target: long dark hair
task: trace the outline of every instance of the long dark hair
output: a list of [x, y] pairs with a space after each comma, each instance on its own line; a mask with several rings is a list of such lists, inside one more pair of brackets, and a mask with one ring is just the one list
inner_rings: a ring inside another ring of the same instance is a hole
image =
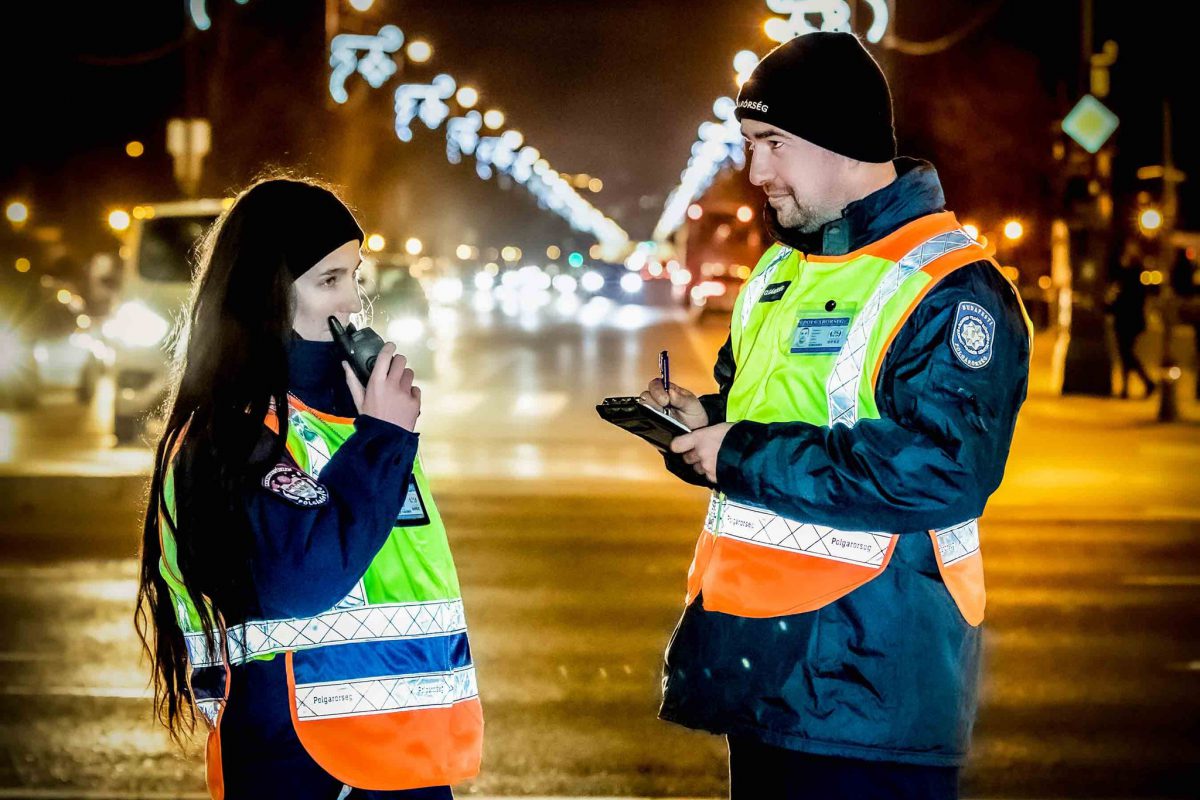
[[[294, 271], [290, 271], [282, 242], [288, 237], [279, 209], [315, 191], [333, 192], [312, 179], [264, 178], [242, 191], [206, 233], [197, 247], [197, 274], [173, 364], [173, 388], [165, 404], [165, 429], [157, 446], [143, 530], [140, 578], [135, 624], [145, 650], [152, 660], [156, 715], [178, 742], [195, 728], [195, 713], [190, 701], [187, 649], [168, 587], [160, 571], [163, 525], [167, 526], [176, 544], [180, 580], [199, 615], [210, 653], [225, 653], [226, 625], [243, 620], [255, 602], [249, 567], [249, 529], [240, 498], [248, 480], [257, 480], [282, 454], [285, 442], [288, 382], [287, 345], [292, 335]], [[173, 462], [176, 487], [186, 481], [186, 492], [177, 492], [173, 517], [164, 498], [164, 477]], [[276, 417], [275, 434], [264, 448], [264, 420], [270, 412]]]

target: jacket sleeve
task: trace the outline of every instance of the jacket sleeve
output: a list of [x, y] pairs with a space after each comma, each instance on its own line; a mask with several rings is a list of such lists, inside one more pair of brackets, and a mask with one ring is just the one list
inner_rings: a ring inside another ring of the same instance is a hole
[[[710, 425], [725, 421], [728, 393], [733, 381], [735, 367], [730, 336], [720, 349], [713, 372], [718, 388], [717, 392], [700, 396], [698, 399], [706, 411]], [[664, 461], [668, 471], [687, 483], [708, 488], [714, 488], [703, 475], [698, 474], [691, 465], [686, 464], [679, 455], [664, 454]]]
[[[246, 505], [254, 542], [251, 568], [261, 612], [269, 618], [307, 617], [328, 610], [351, 591], [389, 536], [405, 498], [417, 451], [418, 435], [391, 423], [368, 416], [358, 416], [355, 421], [355, 430], [320, 472], [315, 505], [301, 505], [261, 484], [247, 490]], [[286, 455], [279, 468], [296, 467]]]
[[[1019, 408], [1027, 391], [1030, 337], [1012, 287], [985, 261], [957, 269], [929, 293], [898, 334], [883, 364], [875, 395], [881, 419], [861, 419], [854, 425], [817, 426], [801, 422], [737, 422], [728, 432], [718, 456], [718, 486], [730, 496], [795, 519], [847, 529], [914, 532], [945, 527], [981, 515], [986, 501], [1001, 482]], [[956, 356], [954, 325], [961, 303], [977, 303], [994, 319], [988, 362]]]

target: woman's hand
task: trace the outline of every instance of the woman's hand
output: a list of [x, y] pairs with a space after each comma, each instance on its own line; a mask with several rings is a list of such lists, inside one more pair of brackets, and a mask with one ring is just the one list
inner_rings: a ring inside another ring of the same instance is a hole
[[660, 378], [656, 378], [649, 382], [647, 390], [640, 395], [641, 401], [659, 410], [663, 410], [665, 406], [670, 405], [673, 417], [692, 430], [708, 426], [708, 415], [700, 401], [691, 391], [672, 383], [668, 394]]
[[359, 412], [397, 425], [411, 432], [415, 430], [416, 421], [420, 414], [421, 402], [421, 389], [413, 385], [414, 372], [406, 366], [407, 361], [405, 356], [397, 354], [395, 344], [388, 342], [380, 351], [365, 388], [347, 363], [343, 362], [347, 383]]

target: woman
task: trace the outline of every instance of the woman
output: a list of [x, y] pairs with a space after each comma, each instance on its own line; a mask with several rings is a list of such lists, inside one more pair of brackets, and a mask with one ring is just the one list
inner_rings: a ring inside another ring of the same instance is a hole
[[259, 182], [242, 192], [206, 235], [165, 431], [157, 449], [142, 548], [137, 628], [154, 663], [158, 716], [177, 740], [194, 727], [196, 708], [208, 724], [207, 780], [213, 798], [450, 798], [449, 784], [475, 775], [481, 758], [482, 721], [459, 589], [443, 526], [417, 455], [420, 391], [393, 344], [385, 346], [365, 387], [346, 366], [326, 322], [331, 315], [345, 325], [362, 307], [356, 277], [363, 232], [350, 212], [330, 190], [307, 180], [274, 179]]

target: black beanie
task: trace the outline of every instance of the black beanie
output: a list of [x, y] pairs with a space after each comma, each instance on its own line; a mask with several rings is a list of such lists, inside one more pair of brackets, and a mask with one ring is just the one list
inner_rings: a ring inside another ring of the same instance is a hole
[[266, 217], [269, 228], [279, 239], [286, 266], [293, 279], [298, 278], [335, 250], [350, 241], [364, 242], [363, 231], [350, 210], [332, 191], [314, 183], [290, 179], [271, 179], [259, 183], [250, 188], [239, 202], [251, 201], [258, 206], [258, 214]]
[[772, 50], [756, 67], [739, 92], [736, 113], [737, 119], [753, 119], [769, 124], [828, 150], [859, 161], [875, 163], [888, 162], [897, 156], [890, 91], [883, 71], [854, 34], [842, 32], [815, 32], [796, 37]]

